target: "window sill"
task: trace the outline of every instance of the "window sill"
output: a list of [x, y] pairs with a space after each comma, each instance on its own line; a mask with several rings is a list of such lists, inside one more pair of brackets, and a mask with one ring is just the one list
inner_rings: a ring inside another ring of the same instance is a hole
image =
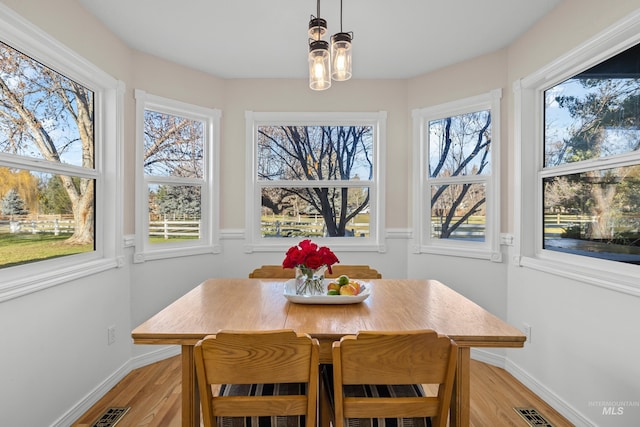
[[143, 263], [148, 261], [180, 257], [207, 254], [216, 254], [221, 252], [221, 249], [219, 245], [209, 245], [204, 246], [181, 248], [169, 248], [147, 251], [135, 252], [133, 259], [133, 263]]
[[499, 263], [502, 262], [502, 253], [499, 251], [492, 251], [488, 249], [471, 248], [458, 246], [444, 246], [415, 246], [413, 252], [419, 254], [424, 253], [460, 257], [480, 259], [484, 259]]
[[[529, 268], [592, 285], [619, 292], [635, 296], [640, 296], [640, 267], [634, 266], [626, 266], [625, 270], [638, 269], [636, 275], [629, 271], [621, 273], [612, 269], [598, 268], [571, 260], [569, 257], [558, 257], [554, 251], [554, 255], [559, 260], [551, 260], [544, 257], [521, 257], [519, 261], [520, 266]], [[619, 270], [620, 266], [616, 262], [616, 270]]]
[[[373, 252], [386, 253], [386, 246], [383, 244], [357, 242], [351, 243], [340, 243], [311, 238], [312, 241], [320, 246], [328, 246], [332, 251], [351, 252]], [[263, 252], [279, 252], [284, 254], [290, 247], [294, 246], [304, 239], [306, 239], [303, 236], [298, 239], [291, 239], [275, 244], [264, 244], [254, 243], [245, 245], [244, 253]]]
[[53, 269], [37, 275], [30, 275], [29, 277], [10, 280], [0, 286], [0, 302], [2, 302], [23, 296], [78, 279], [122, 266], [122, 259], [110, 258], [108, 259], [101, 259], [93, 261], [81, 263], [71, 266]]

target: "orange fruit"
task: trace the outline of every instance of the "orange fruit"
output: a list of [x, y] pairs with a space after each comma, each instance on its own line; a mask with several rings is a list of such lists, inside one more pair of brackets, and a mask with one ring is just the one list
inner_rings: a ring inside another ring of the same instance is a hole
[[359, 282], [353, 281], [351, 281], [348, 283], [356, 289], [356, 295], [360, 293], [360, 289], [361, 287]]
[[332, 290], [339, 291], [340, 287], [340, 286], [338, 283], [334, 282], [330, 282], [327, 286], [327, 290], [330, 291]]
[[351, 283], [340, 287], [340, 295], [349, 295], [353, 296], [357, 295], [357, 290]]

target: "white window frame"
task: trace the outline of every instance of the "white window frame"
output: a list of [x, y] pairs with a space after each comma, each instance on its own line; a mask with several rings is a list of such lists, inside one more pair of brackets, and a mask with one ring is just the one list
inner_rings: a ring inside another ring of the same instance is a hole
[[[514, 116], [515, 186], [514, 227], [515, 231], [513, 263], [590, 284], [634, 295], [640, 296], [640, 267], [636, 265], [543, 249], [542, 213], [543, 208], [542, 180], [545, 175], [543, 168], [544, 91], [577, 74], [608, 59], [640, 42], [640, 11], [636, 11], [602, 32], [536, 72], [514, 83]], [[568, 170], [573, 165], [557, 167], [557, 171]], [[610, 160], [595, 161], [601, 165]], [[638, 156], [640, 153], [632, 153], [631, 156]]]
[[[414, 229], [413, 246], [413, 253], [429, 253], [470, 258], [487, 259], [496, 262], [502, 262], [502, 254], [500, 248], [500, 145], [501, 115], [500, 106], [502, 94], [502, 89], [496, 89], [487, 93], [430, 107], [412, 110], [413, 124], [414, 194], [413, 225]], [[491, 151], [490, 156], [491, 174], [464, 177], [462, 181], [454, 177], [449, 182], [441, 179], [430, 179], [428, 169], [429, 160], [427, 127], [430, 121], [486, 110], [491, 111]], [[485, 184], [486, 210], [485, 238], [483, 243], [456, 239], [440, 239], [431, 237], [431, 186], [438, 183], [462, 183], [475, 182]]]
[[[134, 263], [139, 263], [151, 260], [220, 252], [219, 233], [219, 150], [221, 110], [198, 106], [150, 94], [138, 88], [135, 92], [136, 106], [136, 224]], [[152, 176], [146, 175], [144, 171], [144, 113], [146, 109], [186, 118], [204, 123], [203, 158], [203, 177], [190, 179]], [[201, 186], [201, 205], [200, 238], [181, 242], [161, 243], [149, 244], [148, 183], [161, 181], [166, 184], [185, 185], [196, 184]]]
[[121, 176], [123, 128], [124, 85], [2, 4], [0, 4], [0, 38], [3, 42], [86, 87], [94, 92], [94, 102], [95, 162], [92, 170], [61, 164], [51, 164], [47, 161], [0, 153], [3, 166], [57, 173], [67, 172], [72, 175], [95, 178], [95, 251], [25, 264], [0, 270], [0, 302], [14, 298], [124, 265], [122, 253], [123, 242], [122, 231], [122, 181]]
[[[361, 238], [328, 237], [311, 239], [317, 244], [329, 246], [332, 250], [351, 251], [370, 251], [385, 252], [384, 205], [384, 166], [386, 139], [386, 127], [387, 115], [386, 111], [374, 112], [261, 112], [245, 111], [246, 129], [246, 168], [248, 175], [246, 185], [245, 252], [264, 251], [282, 252], [300, 241], [286, 238], [280, 239], [272, 239], [262, 238], [260, 230], [261, 186], [286, 185], [286, 182], [278, 181], [261, 182], [257, 178], [257, 130], [259, 126], [268, 125], [331, 126], [373, 126], [373, 150], [374, 162], [372, 179], [367, 182], [370, 192], [370, 236]], [[326, 181], [327, 185], [332, 186], [331, 181]], [[324, 186], [319, 180], [319, 185]]]

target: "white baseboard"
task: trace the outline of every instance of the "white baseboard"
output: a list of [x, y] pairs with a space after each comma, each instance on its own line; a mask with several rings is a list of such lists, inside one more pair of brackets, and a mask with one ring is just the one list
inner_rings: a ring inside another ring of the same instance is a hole
[[51, 427], [66, 427], [71, 425], [86, 412], [110, 390], [130, 372], [130, 360], [120, 367], [111, 375], [95, 388], [80, 401], [70, 409], [51, 425]]
[[472, 359], [504, 369], [520, 382], [552, 407], [576, 426], [585, 427], [596, 427], [597, 425], [587, 418], [568, 403], [562, 399], [509, 359], [505, 357], [486, 350], [475, 348], [471, 348], [471, 357]]
[[133, 358], [130, 361], [131, 366], [130, 370], [133, 370], [177, 355], [180, 354], [181, 350], [180, 346], [163, 346], [158, 349]]
[[525, 371], [509, 359], [506, 359], [506, 370], [525, 386], [547, 403], [576, 426], [585, 427], [597, 427], [597, 424], [590, 420], [578, 411], [572, 406]]
[[471, 359], [479, 361], [494, 366], [505, 369], [506, 363], [506, 359], [504, 356], [495, 354], [495, 353], [485, 350], [477, 348], [471, 348]]
[[66, 427], [71, 425], [85, 413], [128, 374], [133, 370], [165, 359], [180, 354], [180, 346], [167, 346], [140, 356], [135, 357], [126, 362], [100, 384], [95, 388], [51, 425], [51, 427]]

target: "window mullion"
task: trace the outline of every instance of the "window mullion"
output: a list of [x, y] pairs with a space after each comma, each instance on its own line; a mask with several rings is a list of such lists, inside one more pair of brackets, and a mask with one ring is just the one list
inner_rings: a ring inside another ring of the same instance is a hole
[[205, 185], [206, 181], [204, 179], [198, 178], [174, 177], [172, 176], [164, 177], [145, 175], [144, 179], [145, 183], [150, 184], [157, 184], [180, 185]]
[[13, 155], [4, 153], [0, 153], [0, 165], [11, 168], [26, 169], [55, 174], [60, 174], [71, 175], [83, 178], [95, 179], [99, 176], [99, 172], [95, 169], [76, 166], [64, 163], [53, 162], [42, 159], [27, 158], [22, 156]]
[[335, 181], [319, 180], [293, 180], [289, 181], [277, 180], [261, 180], [257, 182], [258, 187], [289, 187], [302, 188], [306, 187], [315, 188], [341, 188], [345, 187], [349, 188], [368, 187], [372, 185], [372, 181], [341, 181], [333, 180]]
[[427, 178], [427, 183], [431, 185], [461, 184], [470, 183], [487, 183], [491, 179], [491, 175], [457, 175], [459, 176], [443, 177], [431, 178]]
[[592, 160], [569, 163], [559, 166], [549, 167], [544, 168], [540, 171], [540, 175], [542, 178], [566, 175], [594, 170], [606, 169], [620, 167], [637, 165], [640, 161], [640, 151], [636, 151], [620, 155], [595, 159]]

